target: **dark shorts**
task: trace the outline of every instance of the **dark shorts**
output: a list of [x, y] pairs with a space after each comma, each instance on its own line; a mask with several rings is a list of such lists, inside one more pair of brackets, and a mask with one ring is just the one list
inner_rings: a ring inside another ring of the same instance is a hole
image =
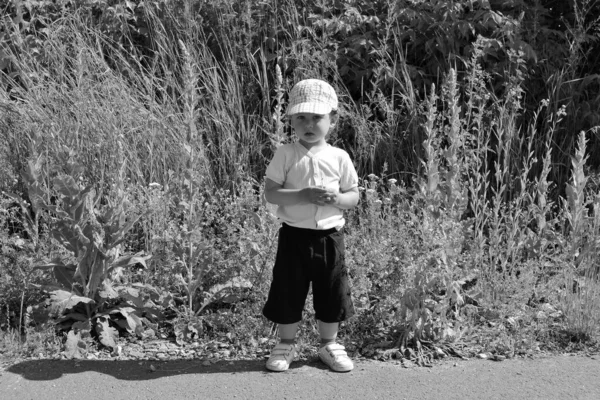
[[302, 229], [283, 224], [280, 229], [277, 253], [269, 295], [263, 310], [264, 316], [275, 323], [284, 324], [296, 323], [301, 320], [304, 307], [310, 284], [312, 282], [313, 299], [316, 319], [328, 323], [343, 321], [352, 316], [354, 312], [344, 255], [344, 233], [335, 229], [325, 230]]

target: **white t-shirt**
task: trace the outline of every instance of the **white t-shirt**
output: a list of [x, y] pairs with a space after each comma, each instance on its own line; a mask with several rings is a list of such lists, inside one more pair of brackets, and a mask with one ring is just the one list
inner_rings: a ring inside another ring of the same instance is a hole
[[[345, 192], [358, 186], [358, 176], [349, 155], [343, 150], [329, 145], [315, 154], [306, 149], [302, 144], [296, 142], [283, 145], [278, 148], [266, 171], [266, 177], [278, 184], [282, 185], [284, 189], [300, 189], [311, 186], [322, 186], [333, 189], [339, 192]], [[335, 228], [339, 230], [345, 223], [342, 210], [331, 205], [319, 206], [312, 204], [300, 204], [302, 205], [278, 206], [277, 211], [277, 217], [283, 222], [294, 227], [324, 230]]]

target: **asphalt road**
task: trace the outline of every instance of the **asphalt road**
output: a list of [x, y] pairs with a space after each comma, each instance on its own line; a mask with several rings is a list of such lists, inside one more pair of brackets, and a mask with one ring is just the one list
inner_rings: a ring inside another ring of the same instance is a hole
[[600, 399], [600, 356], [553, 356], [548, 358], [507, 360], [500, 362], [485, 360], [452, 360], [427, 368], [418, 367], [408, 369], [389, 363], [366, 361], [357, 361], [355, 370], [343, 374], [331, 372], [317, 360], [293, 363], [291, 369], [282, 373], [267, 372], [262, 361], [222, 361], [209, 365], [200, 361], [66, 361], [32, 360], [17, 363], [0, 372], [0, 400], [49, 399], [257, 399], [478, 399]]

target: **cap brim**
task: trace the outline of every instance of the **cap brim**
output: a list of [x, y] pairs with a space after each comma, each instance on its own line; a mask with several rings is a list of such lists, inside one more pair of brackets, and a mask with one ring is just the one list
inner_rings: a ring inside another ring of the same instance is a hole
[[329, 114], [333, 110], [332, 106], [328, 104], [320, 103], [308, 102], [310, 103], [303, 103], [297, 104], [287, 109], [287, 115], [292, 115], [302, 113], [307, 113], [318, 114], [322, 115]]

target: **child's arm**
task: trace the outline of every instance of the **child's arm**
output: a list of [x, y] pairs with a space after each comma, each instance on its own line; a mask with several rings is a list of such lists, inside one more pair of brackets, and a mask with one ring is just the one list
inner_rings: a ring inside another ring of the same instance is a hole
[[354, 187], [344, 192], [337, 193], [333, 192], [329, 192], [326, 199], [325, 203], [336, 207], [343, 210], [350, 209], [354, 207], [358, 204], [359, 198], [359, 194], [358, 187]]
[[301, 189], [284, 189], [282, 185], [277, 183], [267, 177], [265, 187], [265, 194], [266, 200], [270, 203], [278, 205], [290, 205], [311, 203], [317, 205], [322, 206], [326, 204], [326, 199], [330, 197], [326, 189], [318, 187], [309, 187]]

